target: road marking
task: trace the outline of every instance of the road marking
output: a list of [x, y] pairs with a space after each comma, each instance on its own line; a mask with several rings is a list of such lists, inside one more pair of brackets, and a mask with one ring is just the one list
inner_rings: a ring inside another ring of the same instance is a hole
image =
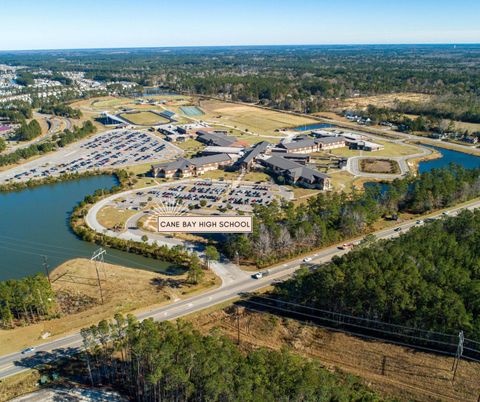
[[66, 155], [63, 156], [65, 157], [69, 156], [77, 152], [79, 150], [75, 150], [71, 152], [66, 154]]

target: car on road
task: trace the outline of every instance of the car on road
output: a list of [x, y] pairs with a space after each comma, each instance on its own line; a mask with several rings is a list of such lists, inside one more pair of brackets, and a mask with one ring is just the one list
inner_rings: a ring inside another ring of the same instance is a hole
[[442, 213], [442, 215], [447, 216], [449, 215], [449, 211], [446, 211]]
[[312, 261], [312, 258], [310, 257], [305, 257], [303, 260], [303, 262], [307, 263], [308, 262]]
[[396, 228], [393, 230], [396, 232], [401, 232], [402, 230], [402, 228], [400, 227]]
[[424, 223], [424, 221], [422, 220], [417, 220], [416, 223], [418, 225], [420, 225]]
[[264, 274], [262, 272], [258, 272], [254, 274], [253, 273], [252, 278], [256, 279], [260, 279], [263, 278]]
[[29, 347], [24, 349], [21, 351], [21, 354], [27, 354], [31, 353], [35, 351], [35, 348], [33, 347]]
[[353, 248], [354, 244], [352, 243], [345, 243], [338, 247], [341, 250], [348, 250], [352, 248]]

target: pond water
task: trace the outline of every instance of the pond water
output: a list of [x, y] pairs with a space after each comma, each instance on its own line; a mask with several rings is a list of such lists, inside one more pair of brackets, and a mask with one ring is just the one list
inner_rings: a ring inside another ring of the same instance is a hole
[[[99, 188], [110, 188], [117, 183], [113, 176], [95, 176], [72, 181], [41, 186], [16, 192], [0, 193], [0, 280], [19, 278], [39, 272], [43, 272], [43, 255], [47, 256], [50, 268], [54, 268], [63, 262], [72, 258], [81, 257], [90, 258], [98, 246], [81, 240], [70, 230], [68, 220], [72, 210], [87, 194], [91, 194]], [[111, 263], [135, 268], [153, 270], [158, 272], [173, 273], [177, 272], [176, 268], [170, 264], [159, 260], [149, 259], [117, 250], [107, 249], [105, 261]]]
[[420, 174], [431, 170], [435, 168], [440, 168], [445, 167], [452, 163], [455, 163], [464, 167], [464, 168], [471, 169], [480, 167], [480, 157], [452, 150], [433, 146], [429, 146], [442, 154], [442, 158], [432, 160], [428, 161], [420, 162], [418, 167]]
[[[479, 168], [480, 166], [480, 157], [473, 155], [461, 152], [438, 147], [432, 146], [427, 147], [434, 149], [442, 154], [442, 157], [437, 159], [420, 162], [418, 168], [419, 173], [427, 172], [436, 169], [447, 167], [452, 163], [454, 163], [468, 169]], [[367, 182], [364, 187], [380, 186], [380, 191], [383, 193], [388, 189], [389, 183]]]
[[321, 129], [332, 128], [336, 126], [332, 124], [320, 123], [316, 123], [312, 124], [309, 124], [293, 128], [294, 131], [301, 131], [301, 132], [319, 129]]

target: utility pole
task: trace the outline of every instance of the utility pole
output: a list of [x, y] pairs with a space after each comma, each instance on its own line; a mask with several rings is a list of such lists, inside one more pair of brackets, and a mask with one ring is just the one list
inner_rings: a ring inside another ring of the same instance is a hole
[[50, 280], [49, 270], [48, 257], [45, 255], [43, 255], [43, 266], [48, 280], [51, 285], [51, 278]]
[[464, 335], [463, 331], [460, 331], [458, 337], [458, 342], [456, 354], [453, 364], [452, 369], [453, 373], [452, 384], [455, 380], [456, 374], [459, 362], [463, 354], [464, 339]]
[[237, 326], [237, 344], [240, 345], [240, 317], [238, 305], [236, 307]]
[[106, 252], [103, 248], [101, 248], [96, 251], [92, 254], [91, 260], [94, 264], [96, 270], [97, 282], [99, 289], [100, 297], [102, 305], [104, 304], [103, 292], [99, 273], [99, 266], [102, 268], [106, 279], [106, 274], [103, 264], [104, 266], [104, 256]]

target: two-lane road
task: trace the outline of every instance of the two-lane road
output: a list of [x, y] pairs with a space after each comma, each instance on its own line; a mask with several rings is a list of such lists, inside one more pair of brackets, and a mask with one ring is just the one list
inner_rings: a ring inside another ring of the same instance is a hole
[[[269, 285], [279, 280], [284, 280], [293, 274], [302, 265], [302, 257], [284, 264], [280, 264], [269, 269], [269, 274], [260, 279], [254, 279], [249, 276], [245, 275], [234, 282], [224, 283], [221, 287], [202, 294], [172, 303], [137, 315], [140, 320], [151, 318], [160, 321], [175, 319], [233, 299], [244, 293], [254, 291]], [[55, 353], [70, 348], [66, 353], [74, 353], [81, 345], [81, 333], [77, 332], [60, 338], [46, 342], [37, 347], [34, 353], [23, 355], [21, 351], [0, 357], [0, 378], [7, 377], [29, 369], [33, 364], [28, 365], [28, 360], [32, 361], [34, 358], [36, 364], [45, 363], [55, 358]], [[343, 255], [349, 251], [339, 250], [336, 245], [308, 255], [313, 259], [310, 263], [320, 264], [329, 261], [335, 256]], [[372, 233], [379, 239], [386, 239], [394, 237], [416, 226], [415, 219], [387, 229]], [[480, 201], [476, 200], [462, 206], [449, 209], [449, 214], [454, 215], [461, 210], [480, 208]], [[442, 213], [436, 213], [430, 217], [441, 217]], [[22, 359], [26, 360], [22, 364]], [[359, 238], [354, 241], [362, 240]]]

